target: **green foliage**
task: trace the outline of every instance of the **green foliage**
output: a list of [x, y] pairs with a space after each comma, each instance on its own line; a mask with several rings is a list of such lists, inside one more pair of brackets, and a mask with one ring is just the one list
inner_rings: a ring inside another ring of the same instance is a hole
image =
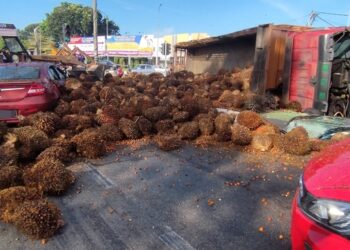
[[138, 65], [140, 64], [140, 60], [136, 58], [131, 60], [132, 66], [132, 68], [134, 68]]
[[[59, 6], [55, 7], [51, 13], [47, 14], [46, 18], [42, 24], [44, 33], [49, 36], [52, 37], [55, 42], [62, 41], [62, 28], [64, 24], [68, 24], [70, 26], [72, 35], [87, 36], [93, 36], [93, 31], [92, 8], [87, 6], [65, 2], [64, 2]], [[106, 31], [106, 24], [107, 20], [108, 20], [108, 34], [115, 34], [119, 32], [119, 27], [112, 21], [105, 18], [102, 17], [101, 13], [98, 12], [98, 31], [99, 35], [105, 35]]]
[[118, 58], [117, 59], [117, 64], [124, 65], [125, 65], [125, 59], [120, 57]]
[[43, 24], [39, 24], [35, 23], [37, 24], [30, 24], [23, 29], [24, 30], [19, 30], [19, 37], [26, 49], [30, 50], [34, 50], [36, 49], [36, 45], [34, 31], [35, 28], [38, 27], [37, 32], [37, 36], [38, 46], [39, 48], [41, 43], [41, 47], [42, 53], [49, 53], [53, 47], [54, 44], [51, 38], [46, 35], [42, 32], [43, 28]]
[[33, 23], [35, 24], [30, 24], [26, 26], [23, 30], [19, 30], [19, 37], [21, 41], [30, 39], [33, 34], [35, 28], [39, 26], [41, 24], [37, 23]]
[[130, 68], [133, 68], [139, 65], [140, 64], [144, 64], [148, 63], [148, 59], [146, 58], [131, 58], [131, 65], [128, 65], [132, 67]]
[[3, 39], [1, 37], [0, 42], [0, 49], [4, 48], [5, 47], [5, 43]]

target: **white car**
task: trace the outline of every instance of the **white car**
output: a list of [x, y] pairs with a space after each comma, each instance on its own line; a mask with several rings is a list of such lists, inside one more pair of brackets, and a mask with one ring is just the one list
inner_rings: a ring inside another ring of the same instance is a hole
[[105, 75], [109, 73], [110, 74], [114, 77], [117, 77], [118, 75], [118, 68], [122, 66], [121, 65], [115, 64], [115, 65], [109, 68], [105, 69]]
[[155, 71], [164, 75], [165, 76], [169, 75], [169, 70], [166, 68], [165, 68], [158, 66], [159, 67], [155, 66]]
[[141, 64], [131, 70], [131, 72], [136, 73], [148, 75], [152, 73], [160, 73], [164, 75], [165, 77], [167, 74], [167, 70], [163, 68], [157, 67], [155, 65], [147, 64]]

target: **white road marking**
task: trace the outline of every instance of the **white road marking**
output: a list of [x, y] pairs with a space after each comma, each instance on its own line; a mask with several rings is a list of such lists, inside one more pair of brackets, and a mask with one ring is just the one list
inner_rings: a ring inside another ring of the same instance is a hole
[[159, 239], [171, 249], [178, 250], [196, 250], [188, 242], [174, 231], [168, 226], [165, 226], [167, 232], [159, 236]]

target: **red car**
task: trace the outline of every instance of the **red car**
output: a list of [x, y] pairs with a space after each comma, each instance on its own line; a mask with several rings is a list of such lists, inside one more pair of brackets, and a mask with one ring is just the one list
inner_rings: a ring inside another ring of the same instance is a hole
[[60, 96], [59, 88], [64, 85], [65, 77], [62, 71], [55, 64], [44, 62], [30, 62], [28, 63], [20, 63], [16, 64], [12, 63], [0, 64], [0, 121], [4, 121], [8, 123], [17, 123], [18, 119], [17, 116], [21, 115], [25, 116], [40, 111], [45, 111], [53, 107]]
[[291, 229], [292, 249], [350, 249], [350, 139], [347, 139], [329, 147], [319, 155], [310, 161], [306, 167], [300, 180], [300, 184], [293, 201]]

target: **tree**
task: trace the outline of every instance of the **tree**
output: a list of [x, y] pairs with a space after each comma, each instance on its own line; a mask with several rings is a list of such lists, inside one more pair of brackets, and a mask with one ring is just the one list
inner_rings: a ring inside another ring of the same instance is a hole
[[[59, 6], [55, 7], [51, 13], [46, 14], [46, 19], [42, 22], [42, 27], [45, 34], [52, 37], [55, 42], [62, 41], [62, 28], [64, 24], [70, 25], [71, 33], [72, 35], [87, 36], [92, 36], [93, 31], [92, 8], [87, 6], [65, 2], [64, 2]], [[106, 31], [106, 25], [107, 19], [108, 21], [108, 34], [118, 34], [119, 28], [114, 22], [114, 21], [104, 18], [100, 12], [98, 12], [98, 35], [105, 35]]]
[[35, 24], [30, 24], [26, 26], [23, 30], [19, 30], [19, 36], [20, 40], [25, 41], [23, 40], [28, 40], [33, 34], [34, 33], [34, 29], [40, 25], [39, 23], [33, 23]]
[[34, 29], [38, 27], [38, 38], [40, 41], [40, 46], [42, 50], [42, 53], [46, 53], [50, 54], [54, 48], [54, 44], [53, 40], [42, 32], [43, 27], [42, 24], [36, 23], [34, 24], [30, 24], [23, 29], [24, 30], [19, 30], [19, 37], [25, 48], [31, 51], [35, 50], [37, 45], [35, 41]]

